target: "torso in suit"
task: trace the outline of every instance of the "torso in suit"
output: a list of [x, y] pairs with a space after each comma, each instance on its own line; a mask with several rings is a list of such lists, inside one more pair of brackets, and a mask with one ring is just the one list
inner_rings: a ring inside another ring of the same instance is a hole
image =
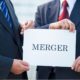
[[27, 77], [26, 72], [22, 73], [24, 74], [19, 75], [15, 75], [11, 73], [10, 72], [12, 66], [13, 60], [14, 59], [22, 59], [22, 48], [23, 40], [23, 36], [20, 35], [20, 25], [15, 14], [15, 13], [12, 3], [11, 4], [10, 0], [5, 0], [6, 5], [8, 10], [9, 11], [12, 22], [13, 30], [11, 30], [10, 26], [3, 14], [1, 10], [0, 11], [0, 79], [24, 79], [22, 78], [26, 79]]
[[[35, 19], [35, 28], [46, 29], [50, 28], [49, 27], [49, 25], [50, 23], [58, 21], [59, 14], [60, 10], [60, 1], [58, 0], [54, 0], [50, 2], [49, 2], [38, 7]], [[50, 67], [46, 67], [48, 66], [44, 67], [46, 66], [42, 67], [44, 66], [38, 66], [37, 69], [37, 79], [47, 79], [45, 80], [50, 79], [50, 76], [53, 76], [54, 79], [80, 79], [80, 73], [78, 73], [74, 71], [71, 70], [71, 68], [64, 68], [60, 67], [62, 68], [58, 67], [54, 67], [56, 68]], [[76, 2], [72, 11], [71, 15], [70, 16], [70, 20], [76, 25], [77, 35], [77, 39], [76, 43], [77, 41], [76, 50], [76, 56], [77, 58], [80, 54], [80, 48], [79, 50], [80, 46], [80, 40], [79, 42], [80, 38], [79, 40], [80, 36], [80, 16], [79, 18], [80, 14], [80, 0], [76, 0]]]

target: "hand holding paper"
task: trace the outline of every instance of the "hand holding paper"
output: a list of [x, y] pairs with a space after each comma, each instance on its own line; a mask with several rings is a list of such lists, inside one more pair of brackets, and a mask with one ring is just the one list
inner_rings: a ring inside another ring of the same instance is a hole
[[21, 25], [21, 34], [23, 34], [26, 29], [33, 29], [34, 28], [33, 25], [34, 27], [34, 22], [31, 20], [26, 22], [22, 24]]
[[52, 29], [65, 29], [66, 31], [66, 29], [72, 32], [73, 31], [75, 30], [75, 24], [71, 21], [68, 19], [63, 19], [63, 20], [53, 23], [50, 24], [49, 28]]
[[16, 75], [22, 74], [24, 72], [29, 70], [29, 64], [26, 62], [21, 60], [15, 59], [14, 58], [11, 70], [12, 73]]
[[72, 67], [72, 71], [73, 70], [77, 72], [80, 72], [80, 55], [74, 62]]

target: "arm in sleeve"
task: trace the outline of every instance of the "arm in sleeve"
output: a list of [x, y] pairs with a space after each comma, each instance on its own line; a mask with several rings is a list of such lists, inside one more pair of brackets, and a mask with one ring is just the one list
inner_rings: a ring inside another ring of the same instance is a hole
[[38, 29], [48, 29], [49, 28], [49, 24], [44, 24], [43, 11], [43, 7], [41, 6], [40, 5], [37, 9], [37, 11], [35, 15], [35, 23], [34, 27]]
[[7, 79], [9, 74], [10, 73], [13, 61], [13, 60], [7, 57], [1, 56], [0, 54], [0, 79]]

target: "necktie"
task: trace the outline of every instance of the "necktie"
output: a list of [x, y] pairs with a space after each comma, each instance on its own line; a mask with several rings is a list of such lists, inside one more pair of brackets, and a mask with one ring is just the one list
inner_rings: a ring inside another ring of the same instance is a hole
[[62, 4], [63, 10], [60, 16], [59, 17], [58, 21], [59, 19], [59, 21], [66, 18], [69, 18], [68, 9], [67, 11], [68, 4], [66, 0], [64, 0]]
[[1, 11], [2, 11], [7, 21], [10, 26], [10, 28], [12, 28], [12, 24], [10, 16], [5, 2], [3, 1], [5, 0], [2, 0], [0, 4]]

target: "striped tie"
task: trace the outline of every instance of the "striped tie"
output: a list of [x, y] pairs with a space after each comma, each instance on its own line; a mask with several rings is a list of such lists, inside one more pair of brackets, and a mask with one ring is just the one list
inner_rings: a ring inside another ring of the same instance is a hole
[[2, 0], [0, 4], [0, 8], [4, 15], [7, 21], [10, 26], [11, 29], [12, 27], [12, 23], [8, 10], [5, 2], [3, 1], [5, 0]]

